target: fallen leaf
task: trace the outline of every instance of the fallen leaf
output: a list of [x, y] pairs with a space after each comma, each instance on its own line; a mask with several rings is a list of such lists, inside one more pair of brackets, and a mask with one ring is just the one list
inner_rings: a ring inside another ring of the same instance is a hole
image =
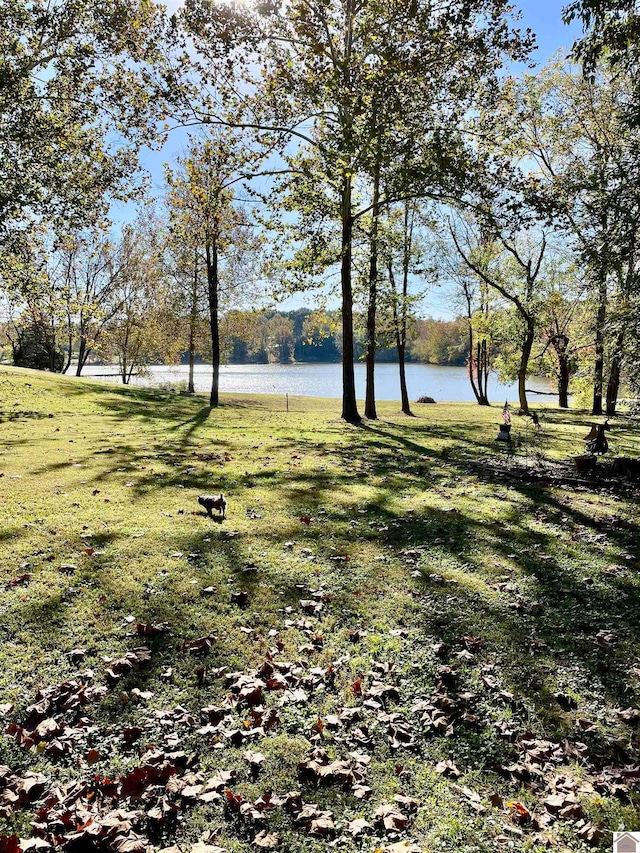
[[263, 830], [256, 835], [253, 841], [253, 844], [258, 847], [264, 849], [274, 849], [280, 844], [280, 835], [274, 832], [270, 833], [265, 830]]
[[436, 772], [442, 775], [450, 776], [456, 778], [461, 776], [463, 774], [461, 772], [451, 760], [446, 760], [444, 761], [440, 761], [435, 767]]
[[409, 818], [405, 815], [397, 808], [390, 804], [384, 804], [378, 808], [374, 814], [374, 818], [378, 824], [382, 824], [385, 830], [391, 832], [406, 828], [409, 823]]
[[358, 818], [351, 821], [347, 824], [347, 830], [352, 836], [356, 837], [364, 833], [366, 830], [373, 829], [373, 825], [363, 818]]
[[531, 820], [531, 814], [527, 808], [519, 801], [508, 801], [507, 806], [511, 811], [514, 818], [520, 822], [527, 822]]

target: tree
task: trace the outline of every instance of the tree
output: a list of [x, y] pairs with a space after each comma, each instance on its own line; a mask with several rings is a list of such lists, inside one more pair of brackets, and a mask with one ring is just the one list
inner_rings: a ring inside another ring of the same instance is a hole
[[[401, 4], [390, 0], [273, 0], [244, 11], [226, 4], [201, 3], [190, 4], [184, 17], [202, 54], [216, 67], [223, 65], [228, 75], [234, 60], [223, 49], [231, 44], [246, 46], [245, 83], [233, 115], [205, 109], [198, 116], [201, 120], [254, 128], [265, 145], [278, 149], [289, 168], [296, 170], [296, 194], [300, 197], [300, 171], [308, 189], [297, 211], [302, 218], [315, 211], [314, 199], [321, 195], [331, 200], [320, 216], [337, 220], [337, 251], [332, 260], [339, 267], [342, 310], [343, 378], [342, 416], [349, 421], [359, 421], [354, 379], [353, 289], [352, 274], [354, 223], [371, 208], [366, 202], [357, 208], [359, 177], [369, 173], [376, 145], [377, 111], [383, 100], [388, 106], [387, 116], [398, 115], [391, 128], [400, 157], [409, 149], [401, 123], [421, 128], [421, 147], [410, 163], [423, 166], [403, 172], [403, 181], [398, 183], [399, 198], [424, 192], [425, 175], [441, 189], [437, 175], [450, 177], [453, 170], [441, 168], [452, 156], [447, 130], [460, 121], [487, 77], [493, 75], [505, 56], [522, 60], [530, 47], [530, 38], [510, 29], [505, 16], [509, 11], [503, 0], [471, 0], [462, 6], [455, 0], [446, 0], [436, 8], [421, 0]], [[314, 163], [313, 172], [304, 169], [293, 143]], [[285, 182], [283, 192], [291, 191], [291, 182]], [[244, 95], [253, 86], [254, 97]], [[250, 73], [258, 65], [257, 78]]]
[[12, 234], [11, 239], [0, 246], [0, 282], [4, 291], [12, 321], [8, 333], [12, 346], [15, 363], [56, 372], [62, 371], [65, 363], [62, 346], [66, 323], [64, 295], [58, 288], [52, 271], [50, 238], [43, 226]]
[[193, 252], [192, 270], [190, 270], [191, 287], [189, 289], [189, 302], [188, 306], [189, 320], [189, 364], [188, 393], [193, 394], [195, 391], [194, 376], [196, 349], [196, 340], [198, 327], [199, 313], [199, 271], [200, 265], [198, 252], [196, 248]]
[[398, 205], [398, 210], [387, 210], [384, 254], [388, 281], [388, 299], [391, 311], [393, 336], [398, 355], [399, 374], [402, 412], [408, 416], [412, 416], [406, 380], [406, 358], [408, 338], [408, 326], [412, 305], [420, 296], [411, 296], [409, 292], [410, 274], [422, 270], [420, 266], [421, 254], [417, 236], [418, 224], [418, 201], [408, 199]]
[[[613, 80], [623, 79], [627, 95], [618, 110], [617, 124], [622, 123], [634, 134], [640, 124], [640, 76], [638, 72], [640, 60], [640, 12], [636, 0], [574, 0], [565, 8], [563, 16], [567, 23], [579, 17], [584, 25], [585, 35], [574, 44], [574, 55], [582, 64], [585, 73], [593, 83], [597, 79], [599, 66], [603, 63], [611, 70]], [[640, 304], [640, 288], [636, 282], [626, 282], [620, 302], [615, 308], [613, 322], [615, 344], [613, 349], [606, 395], [606, 412], [610, 415], [615, 413], [622, 365], [625, 360], [630, 380], [636, 389], [640, 386], [640, 361], [637, 354], [637, 321]], [[632, 166], [636, 179], [640, 171], [640, 152], [636, 143], [632, 156]], [[635, 263], [635, 233], [630, 248], [626, 274]], [[628, 158], [623, 171], [629, 172]], [[594, 400], [594, 409], [598, 408], [597, 396]]]
[[180, 351], [181, 339], [174, 301], [174, 293], [167, 279], [153, 238], [139, 222], [135, 226], [127, 229], [124, 236], [128, 246], [128, 263], [118, 278], [113, 298], [119, 306], [104, 332], [104, 351], [117, 357], [122, 384], [128, 384], [136, 371], [144, 372], [145, 365], [154, 362], [174, 361]]
[[468, 353], [468, 327], [465, 316], [457, 316], [454, 320], [435, 319], [431, 317], [414, 319], [415, 336], [411, 344], [410, 356], [414, 360], [440, 365], [466, 365]]
[[186, 326], [187, 345], [189, 356], [189, 370], [187, 388], [188, 393], [193, 394], [195, 390], [194, 377], [196, 356], [208, 349], [206, 336], [211, 334], [203, 329], [205, 319], [208, 314], [208, 290], [206, 278], [203, 274], [204, 263], [198, 248], [183, 240], [180, 233], [174, 233], [166, 222], [159, 221], [157, 230], [162, 236], [159, 251], [162, 266], [173, 283], [173, 294], [174, 310], [182, 325]]
[[538, 241], [532, 240], [526, 235], [522, 236], [487, 232], [482, 226], [474, 231], [468, 220], [465, 225], [450, 228], [450, 233], [457, 252], [470, 271], [496, 292], [515, 310], [518, 320], [517, 331], [519, 355], [517, 376], [520, 410], [525, 414], [530, 413], [526, 393], [526, 379], [536, 333], [537, 314], [542, 266], [547, 248], [547, 241], [543, 233]]
[[65, 360], [65, 356], [51, 328], [44, 319], [35, 319], [27, 317], [20, 318], [22, 320], [8, 335], [11, 342], [13, 355], [13, 362], [15, 366], [62, 373]]
[[615, 347], [611, 345], [612, 324], [609, 316], [612, 308], [615, 317], [619, 306], [629, 304], [633, 294], [640, 289], [636, 256], [640, 208], [639, 180], [640, 176], [640, 130], [629, 126], [626, 117], [629, 87], [624, 75], [612, 76], [601, 71], [591, 80], [584, 79], [564, 63], [555, 63], [535, 77], [526, 76], [520, 85], [510, 87], [503, 115], [515, 117], [513, 122], [507, 121], [504, 136], [510, 151], [529, 158], [536, 166], [529, 177], [529, 202], [558, 230], [567, 235], [574, 247], [577, 261], [586, 272], [595, 305], [593, 317], [593, 414], [602, 414], [608, 352], [614, 360], [607, 368], [614, 381], [609, 386], [608, 413], [614, 412], [619, 382], [620, 360], [624, 351], [624, 325], [617, 326]]
[[120, 284], [131, 275], [131, 265], [136, 263], [136, 236], [133, 228], [125, 227], [115, 241], [106, 233], [94, 230], [69, 235], [63, 239], [52, 259], [59, 293], [67, 316], [67, 359], [64, 372], [70, 367], [75, 341], [77, 345], [76, 376], [80, 376], [85, 365], [92, 355], [100, 352], [105, 332], [122, 307], [120, 300]]
[[461, 288], [466, 310], [466, 322], [468, 334], [468, 349], [467, 366], [469, 379], [475, 398], [479, 405], [486, 406], [490, 405], [488, 393], [488, 379], [492, 364], [491, 337], [490, 331], [491, 319], [491, 305], [490, 290], [485, 280], [479, 277], [475, 279], [467, 275], [463, 275], [461, 279]]
[[301, 353], [309, 358], [309, 350], [313, 347], [312, 354], [313, 358], [320, 361], [333, 362], [341, 360], [336, 341], [336, 334], [339, 318], [336, 318], [335, 313], [330, 314], [325, 310], [319, 309], [309, 313], [304, 319], [301, 334]]
[[573, 0], [563, 11], [563, 19], [567, 24], [576, 19], [581, 19], [584, 26], [584, 36], [574, 44], [573, 54], [582, 64], [586, 75], [594, 77], [599, 64], [604, 61], [615, 72], [623, 71], [627, 74], [634, 97], [629, 101], [626, 116], [630, 125], [636, 125], [640, 116], [640, 81], [638, 77], [638, 68], [640, 61], [640, 11], [637, 0]]
[[259, 248], [259, 241], [252, 236], [252, 225], [243, 208], [234, 202], [234, 185], [247, 178], [247, 171], [256, 159], [239, 138], [228, 131], [217, 130], [202, 140], [192, 140], [187, 155], [178, 159], [175, 171], [166, 166], [167, 202], [174, 238], [204, 255], [204, 266], [206, 275], [212, 358], [212, 381], [209, 404], [214, 408], [219, 404], [220, 342], [220, 320], [221, 302], [242, 290], [247, 297], [254, 272], [251, 265]]
[[139, 145], [154, 142], [183, 61], [176, 28], [166, 19], [164, 8], [149, 0], [59, 0], [49, 3], [38, 0], [4, 0], [0, 9], [0, 240], [33, 220], [61, 221], [65, 227], [85, 226], [105, 213], [111, 198], [128, 198], [134, 187]]
[[558, 392], [558, 403], [560, 408], [568, 408], [570, 380], [577, 370], [579, 351], [588, 349], [590, 345], [590, 333], [588, 327], [590, 320], [590, 313], [585, 284], [579, 280], [578, 271], [573, 264], [564, 262], [565, 258], [559, 257], [557, 265], [552, 263], [547, 267], [546, 284], [546, 293], [541, 297], [539, 313], [539, 334], [542, 350], [535, 356], [535, 360], [543, 371], [556, 380]]
[[377, 340], [376, 318], [378, 297], [379, 277], [378, 263], [379, 257], [380, 206], [381, 151], [377, 149], [374, 155], [372, 200], [369, 235], [368, 301], [367, 308], [367, 343], [366, 366], [365, 413], [366, 419], [377, 419], [375, 392], [375, 363]]

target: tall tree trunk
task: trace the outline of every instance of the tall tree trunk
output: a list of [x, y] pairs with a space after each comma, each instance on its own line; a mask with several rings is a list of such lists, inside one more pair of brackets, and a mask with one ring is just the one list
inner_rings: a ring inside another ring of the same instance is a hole
[[606, 320], [607, 302], [607, 289], [606, 276], [600, 273], [600, 278], [598, 292], [598, 305], [596, 318], [595, 341], [594, 382], [592, 413], [594, 415], [601, 415], [603, 411], [602, 404], [604, 381], [603, 377], [604, 369], [604, 329]]
[[82, 358], [78, 360], [77, 371], [76, 375], [80, 376], [82, 371], [84, 368], [92, 351], [93, 347], [88, 346], [86, 338], [84, 340], [84, 349], [82, 354]]
[[125, 384], [130, 384], [130, 381], [137, 363], [137, 359], [139, 355], [139, 349], [131, 358], [129, 363], [127, 375], [127, 383]]
[[50, 372], [56, 372], [56, 338], [54, 325], [52, 320], [51, 327], [51, 331], [46, 343], [48, 352], [49, 362], [49, 368]]
[[212, 381], [210, 397], [210, 406], [213, 408], [218, 406], [219, 402], [220, 345], [219, 336], [219, 304], [218, 257], [217, 244], [214, 238], [212, 243], [206, 247], [207, 274], [208, 294], [212, 351]]
[[373, 198], [372, 218], [370, 242], [369, 295], [367, 317], [367, 342], [366, 375], [365, 417], [369, 419], [377, 419], [375, 395], [375, 366], [376, 344], [376, 323], [378, 276], [378, 240], [379, 216], [380, 165], [378, 160], [374, 173]]
[[[342, 418], [349, 422], [357, 423], [361, 421], [357, 406], [354, 363], [353, 302], [352, 283], [352, 247], [353, 225], [352, 198], [352, 174], [348, 172], [342, 176], [341, 207], [341, 225], [342, 229], [341, 250], [341, 279], [343, 358], [342, 363], [343, 385]], [[342, 76], [343, 94], [341, 107], [343, 140], [346, 151], [350, 150], [353, 133], [353, 102], [355, 94], [352, 64], [353, 35], [355, 14], [355, 0], [346, 0], [344, 7], [344, 60], [342, 64]]]
[[198, 259], [196, 250], [194, 254], [194, 275], [192, 285], [190, 322], [189, 331], [189, 367], [188, 392], [194, 394], [194, 375], [195, 353], [195, 337], [197, 318], [197, 297], [198, 275]]
[[615, 351], [611, 363], [610, 372], [606, 395], [606, 414], [610, 416], [615, 416], [620, 385], [621, 373], [622, 349], [624, 342], [624, 333], [619, 331], [615, 345]]
[[401, 400], [401, 411], [408, 416], [413, 416], [410, 406], [406, 380], [406, 353], [407, 331], [408, 292], [409, 272], [412, 248], [412, 240], [414, 221], [415, 207], [410, 211], [410, 202], [405, 202], [404, 226], [403, 268], [402, 291], [402, 301], [400, 307], [398, 326], [398, 317], [394, 316], [398, 339], [398, 351]]
[[129, 337], [129, 328], [127, 325], [124, 342], [121, 352], [120, 364], [121, 368], [121, 375], [123, 384], [128, 384], [127, 375], [127, 357]]
[[[388, 258], [388, 272], [392, 295], [393, 321], [398, 360], [401, 401], [401, 411], [408, 416], [413, 416], [410, 406], [406, 380], [406, 299], [404, 297], [400, 313], [398, 309], [398, 294], [393, 269], [392, 258]], [[403, 287], [403, 294], [406, 298], [406, 281]]]
[[480, 368], [478, 374], [478, 384], [481, 396], [480, 405], [489, 406], [490, 404], [488, 396], [488, 382], [490, 366], [490, 356], [489, 347], [486, 335], [486, 331], [489, 326], [490, 311], [489, 292], [486, 284], [481, 283], [481, 310], [485, 321], [483, 325], [484, 331], [481, 346]]
[[482, 370], [479, 376], [479, 386], [481, 390], [481, 398], [480, 405], [489, 406], [490, 404], [488, 396], [489, 359], [487, 343], [486, 339], [483, 339], [481, 349], [481, 364]]
[[473, 350], [473, 332], [470, 326], [469, 332], [470, 346], [470, 353], [468, 363], [468, 372], [470, 381], [477, 403], [481, 406], [488, 406], [487, 389], [486, 341], [477, 342], [475, 360], [472, 354]]
[[369, 285], [369, 297], [367, 313], [367, 340], [365, 408], [364, 414], [366, 419], [373, 420], [377, 419], [377, 414], [375, 396], [375, 377], [376, 333], [377, 289], [377, 284], [370, 279]]
[[413, 416], [410, 406], [406, 377], [406, 343], [401, 343], [398, 347], [399, 369], [399, 374], [401, 398], [401, 408], [403, 413], [409, 416]]
[[[487, 358], [486, 349], [486, 340], [474, 341], [472, 298], [466, 283], [462, 285], [467, 307], [467, 316], [469, 347], [469, 354], [467, 363], [469, 380], [477, 403], [482, 406], [489, 405], [486, 393], [486, 383], [485, 370]], [[474, 357], [474, 346], [476, 352]]]
[[570, 376], [570, 362], [569, 355], [565, 352], [559, 352], [558, 357], [559, 368], [558, 375], [558, 388], [559, 408], [568, 409], [568, 395]]
[[529, 415], [529, 408], [526, 393], [526, 379], [529, 361], [534, 341], [535, 333], [535, 328], [530, 319], [527, 324], [527, 331], [522, 350], [520, 364], [518, 371], [518, 387], [520, 410], [522, 414]]
[[348, 422], [357, 423], [361, 421], [357, 406], [355, 383], [354, 358], [354, 348], [352, 274], [352, 235], [353, 229], [352, 206], [352, 189], [350, 176], [345, 176], [343, 184], [341, 207], [342, 233], [341, 289], [342, 293], [342, 319], [343, 357], [342, 364], [343, 386], [342, 418]]
[[[469, 343], [469, 354], [467, 363], [469, 380], [475, 397], [477, 402], [480, 404], [481, 400], [480, 394], [476, 386], [474, 371], [474, 360], [473, 349], [474, 345], [473, 330], [470, 322], [468, 325]], [[480, 348], [480, 343], [477, 344], [476, 365], [476, 372], [479, 372]]]
[[81, 374], [84, 364], [86, 360], [86, 338], [81, 335], [79, 340], [78, 361], [76, 368], [76, 375], [78, 378]]
[[73, 335], [73, 328], [70, 316], [68, 314], [68, 349], [67, 356], [62, 372], [65, 375], [69, 369], [71, 363], [72, 357]]
[[71, 346], [72, 340], [70, 337], [69, 344], [69, 349], [64, 364], [63, 368], [61, 372], [62, 374], [66, 374], [69, 369], [71, 362], [72, 357]]

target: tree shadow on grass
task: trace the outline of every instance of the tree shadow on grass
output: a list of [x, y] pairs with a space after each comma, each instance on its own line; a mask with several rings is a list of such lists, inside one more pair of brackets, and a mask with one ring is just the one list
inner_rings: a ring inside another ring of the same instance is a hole
[[[624, 696], [635, 625], [640, 617], [637, 592], [631, 572], [586, 587], [579, 575], [590, 558], [603, 557], [598, 542], [579, 544], [565, 557], [557, 552], [557, 534], [535, 529], [528, 520], [538, 507], [567, 519], [563, 526], [600, 532], [602, 524], [585, 510], [565, 503], [557, 493], [519, 481], [509, 486], [522, 502], [504, 509], [496, 526], [475, 514], [473, 505], [459, 513], [435, 504], [408, 514], [397, 508], [400, 493], [431, 487], [438, 478], [470, 477], [466, 453], [491, 452], [480, 436], [471, 438], [462, 425], [410, 424], [334, 429], [340, 443], [321, 442], [332, 465], [340, 459], [341, 469], [321, 470], [320, 461], [302, 469], [266, 469], [248, 473], [214, 472], [222, 489], [243, 489], [244, 504], [251, 499], [244, 482], [276, 491], [283, 515], [291, 521], [269, 532], [267, 518], [258, 525], [255, 538], [283, 546], [282, 564], [262, 563], [250, 546], [251, 533], [225, 539], [226, 526], [171, 535], [171, 546], [196, 556], [182, 563], [184, 579], [177, 570], [166, 587], [172, 594], [145, 596], [142, 588], [126, 599], [105, 575], [101, 587], [120, 609], [134, 610], [137, 619], [168, 622], [171, 632], [155, 646], [159, 659], [136, 683], [156, 684], [159, 668], [176, 657], [176, 644], [221, 623], [227, 630], [211, 654], [214, 665], [234, 660], [241, 666], [265, 653], [255, 642], [243, 641], [239, 628], [244, 622], [282, 629], [285, 605], [300, 615], [296, 600], [305, 594], [296, 584], [320, 579], [340, 592], [315, 623], [330, 636], [336, 625], [377, 629], [380, 612], [395, 591], [406, 605], [402, 618], [423, 635], [459, 648], [462, 636], [477, 635], [485, 643], [476, 663], [496, 663], [515, 692], [521, 693], [530, 717], [550, 721], [549, 736], [565, 735], [567, 724], [553, 697], [555, 670], [568, 662], [612, 696]], [[212, 480], [209, 466], [188, 474], [178, 468], [193, 458], [193, 437], [209, 422], [209, 414], [192, 407], [177, 431], [162, 431], [163, 418], [148, 442], [164, 442], [176, 458], [162, 479], [143, 473], [131, 494], [136, 498], [181, 486], [203, 489]], [[352, 541], [373, 543], [389, 562], [332, 564], [336, 548], [347, 552]], [[188, 571], [202, 584], [218, 584], [219, 592], [205, 610], [183, 589]], [[634, 525], [624, 522], [607, 532], [609, 550], [633, 548]], [[317, 449], [309, 436], [292, 434], [261, 444], [264, 449]], [[142, 462], [144, 451], [128, 442], [113, 449], [110, 459], [116, 465]], [[284, 555], [284, 543], [289, 538], [314, 550], [314, 563]], [[620, 645], [597, 644], [593, 634], [614, 624]], [[473, 471], [481, 502], [484, 488], [496, 488], [490, 472]], [[246, 612], [236, 608], [230, 595], [240, 588], [250, 593]], [[302, 509], [317, 517], [309, 529], [301, 528], [298, 516]], [[195, 684], [195, 662], [188, 660], [180, 671]], [[417, 562], [409, 563], [402, 551], [422, 549]], [[496, 589], [496, 584], [506, 580], [515, 583], [515, 592]], [[351, 490], [361, 476], [368, 490], [364, 495]], [[258, 562], [258, 572], [245, 572], [250, 561]], [[482, 558], [496, 554], [494, 568]], [[410, 577], [415, 565], [423, 578]], [[443, 459], [447, 441], [454, 449]], [[472, 745], [474, 735], [460, 734]], [[48, 617], [35, 611], [27, 618]], [[358, 437], [359, 441], [347, 444], [346, 437]]]
[[0, 542], [7, 542], [11, 540], [15, 541], [25, 535], [25, 531], [23, 527], [14, 526], [13, 528], [0, 530]]
[[18, 421], [39, 420], [50, 418], [48, 414], [40, 411], [0, 411], [0, 424]]

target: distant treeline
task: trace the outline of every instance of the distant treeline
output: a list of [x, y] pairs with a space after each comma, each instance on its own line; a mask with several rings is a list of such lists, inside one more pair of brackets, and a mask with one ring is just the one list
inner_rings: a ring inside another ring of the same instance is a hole
[[[222, 322], [223, 357], [226, 362], [233, 364], [313, 362], [340, 362], [342, 355], [342, 345], [339, 313], [313, 310], [303, 308], [292, 311], [230, 311]], [[407, 361], [446, 365], [465, 365], [468, 355], [468, 325], [462, 317], [451, 321], [429, 318], [423, 319], [413, 318], [411, 325], [411, 332], [407, 352]], [[395, 362], [398, 358], [396, 346], [390, 346], [383, 333], [378, 343], [377, 362]], [[356, 332], [355, 351], [357, 360], [363, 358], [366, 350], [366, 336], [363, 317], [356, 317]]]
[[[221, 320], [221, 341], [223, 360], [231, 364], [315, 362], [320, 363], [341, 362], [342, 346], [339, 312], [327, 312], [302, 308], [292, 311], [230, 311]], [[468, 327], [466, 319], [460, 318], [451, 321], [429, 318], [424, 319], [412, 318], [406, 361], [445, 365], [465, 365], [468, 355]], [[389, 346], [384, 334], [379, 338], [376, 360], [380, 362], [398, 362], [397, 347]], [[356, 359], [364, 359], [366, 347], [366, 336], [363, 316], [356, 315]], [[8, 323], [0, 324], [0, 361], [11, 361], [12, 355]], [[206, 322], [200, 319], [196, 360], [209, 362], [210, 358], [206, 337]], [[106, 363], [117, 359], [117, 355], [104, 345], [101, 350], [89, 357], [88, 361]], [[57, 357], [62, 362], [69, 358], [67, 349], [62, 347]], [[184, 350], [179, 356], [181, 363], [189, 363], [189, 352]]]

